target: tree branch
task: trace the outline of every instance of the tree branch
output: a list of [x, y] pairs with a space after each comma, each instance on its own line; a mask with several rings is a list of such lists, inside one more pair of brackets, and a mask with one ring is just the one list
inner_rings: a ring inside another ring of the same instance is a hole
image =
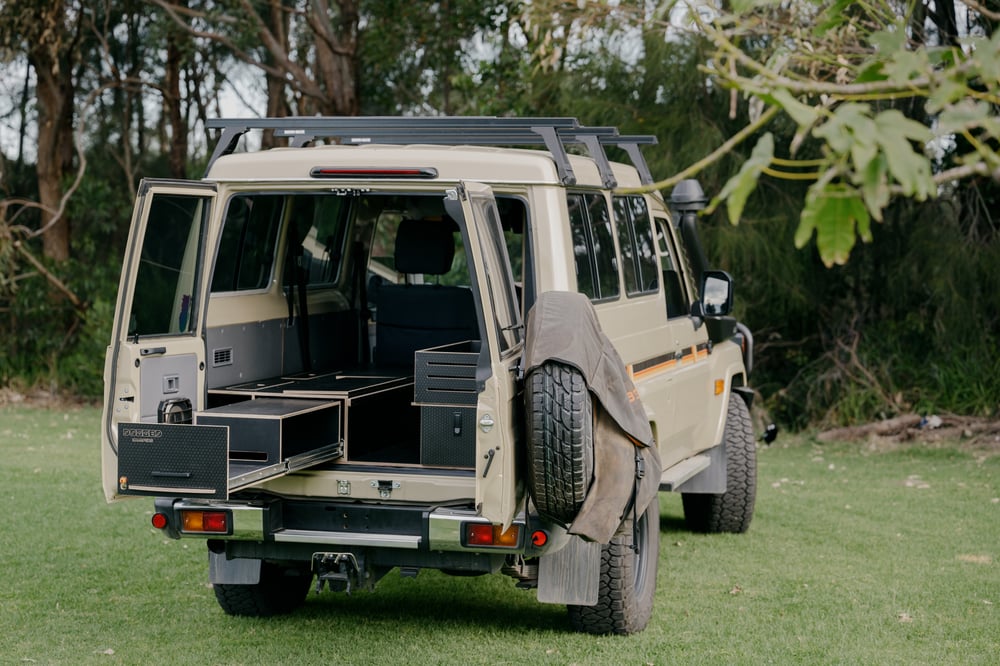
[[679, 182], [695, 175], [716, 162], [730, 152], [734, 148], [768, 123], [780, 111], [779, 107], [771, 106], [754, 122], [749, 124], [722, 144], [711, 153], [672, 177], [638, 188], [623, 188], [619, 191], [624, 194], [641, 193], [671, 188]]

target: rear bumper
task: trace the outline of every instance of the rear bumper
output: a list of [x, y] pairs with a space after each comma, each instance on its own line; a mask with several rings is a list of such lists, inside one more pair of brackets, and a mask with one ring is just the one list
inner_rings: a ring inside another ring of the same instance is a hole
[[[510, 529], [517, 529], [517, 538], [505, 545], [477, 545], [469, 543], [470, 526], [491, 526], [489, 521], [478, 516], [473, 509], [348, 503], [279, 499], [240, 502], [155, 498], [155, 512], [166, 517], [165, 533], [172, 538], [197, 538], [236, 542], [257, 542], [263, 544], [297, 544], [324, 550], [369, 548], [413, 551], [517, 554], [533, 557], [555, 550], [565, 541], [565, 531], [560, 527], [543, 522], [535, 515], [518, 514]], [[186, 530], [184, 516], [189, 512], [225, 515], [223, 531]], [[538, 538], [539, 531], [545, 535], [543, 539]]]

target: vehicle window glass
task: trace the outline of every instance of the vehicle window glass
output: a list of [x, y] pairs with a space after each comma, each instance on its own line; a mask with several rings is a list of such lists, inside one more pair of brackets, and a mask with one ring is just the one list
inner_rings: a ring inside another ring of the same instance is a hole
[[203, 197], [184, 195], [155, 194], [150, 204], [136, 276], [128, 329], [128, 336], [143, 336], [189, 334], [195, 330], [195, 302], [198, 279], [198, 267], [204, 238], [205, 220], [209, 207]]
[[613, 203], [618, 239], [622, 257], [622, 264], [626, 293], [628, 297], [656, 292], [659, 287], [659, 278], [650, 217], [645, 199], [640, 196], [614, 197]]
[[588, 210], [593, 248], [593, 253], [599, 286], [599, 300], [617, 297], [620, 291], [619, 278], [616, 255], [612, 238], [612, 226], [610, 216], [605, 197], [600, 194], [587, 194]]
[[278, 230], [280, 226], [283, 197], [272, 195], [238, 195], [230, 200], [224, 222], [212, 280], [212, 292], [225, 292], [263, 289], [269, 284], [273, 270], [274, 256]]
[[519, 344], [523, 334], [520, 318], [520, 309], [516, 298], [514, 283], [504, 237], [496, 207], [489, 200], [477, 200], [474, 202], [477, 215], [480, 219], [480, 242], [484, 259], [484, 267], [494, 315], [501, 355]]
[[687, 315], [690, 311], [690, 306], [684, 289], [683, 278], [672, 238], [669, 231], [669, 222], [664, 218], [656, 217], [656, 235], [657, 249], [660, 260], [660, 267], [663, 278], [668, 318]]
[[568, 193], [567, 198], [570, 226], [573, 240], [578, 292], [586, 294], [592, 301], [601, 301], [617, 297], [620, 291], [619, 278], [610, 217], [605, 198], [600, 194], [590, 194]]
[[599, 298], [593, 274], [594, 270], [592, 265], [590, 243], [588, 239], [586, 210], [583, 194], [568, 194], [567, 201], [574, 253], [577, 284], [577, 290], [593, 299]]
[[453, 286], [469, 286], [470, 282], [467, 259], [463, 240], [457, 226], [453, 235], [455, 243], [454, 257], [449, 271], [443, 275], [420, 274], [399, 275], [395, 267], [395, 242], [399, 226], [405, 214], [395, 211], [388, 211], [381, 214], [376, 224], [369, 264], [369, 272], [379, 275], [383, 279], [387, 279], [391, 282], [407, 281], [414, 284], [432, 283]]
[[373, 270], [380, 275], [386, 276], [386, 269], [392, 273], [396, 273], [394, 256], [395, 248], [395, 240], [399, 224], [402, 218], [400, 213], [394, 211], [384, 213], [379, 216], [376, 226], [371, 248], [370, 264], [378, 264]]
[[302, 266], [305, 270], [306, 282], [309, 287], [330, 286], [336, 283], [340, 276], [345, 238], [346, 220], [350, 210], [350, 198], [331, 194], [301, 194], [290, 197], [290, 222], [293, 241], [289, 249], [294, 252], [298, 250], [294, 245], [294, 238], [298, 238], [301, 246]]

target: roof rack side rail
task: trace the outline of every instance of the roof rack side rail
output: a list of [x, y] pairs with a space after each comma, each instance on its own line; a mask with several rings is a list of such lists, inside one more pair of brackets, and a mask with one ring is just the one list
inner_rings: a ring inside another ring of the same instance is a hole
[[637, 146], [656, 144], [655, 136], [621, 136], [615, 127], [582, 127], [576, 118], [568, 117], [425, 116], [421, 117], [386, 116], [295, 116], [290, 117], [246, 119], [219, 118], [206, 120], [206, 128], [223, 130], [206, 168], [206, 175], [217, 158], [234, 152], [240, 137], [251, 129], [273, 130], [276, 136], [288, 138], [290, 147], [301, 147], [321, 138], [337, 139], [340, 143], [356, 145], [372, 143], [393, 144], [423, 143], [437, 145], [544, 145], [552, 155], [561, 182], [565, 185], [575, 184], [576, 180], [566, 149], [567, 144], [583, 144], [597, 164], [604, 186], [615, 187], [615, 181], [603, 145], [614, 145], [624, 149], [636, 168], [644, 185], [653, 182], [648, 167]]

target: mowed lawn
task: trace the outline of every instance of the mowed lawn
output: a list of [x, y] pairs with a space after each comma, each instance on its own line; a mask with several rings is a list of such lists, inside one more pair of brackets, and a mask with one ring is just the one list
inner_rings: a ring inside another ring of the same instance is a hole
[[757, 513], [747, 535], [696, 535], [684, 530], [679, 496], [661, 495], [661, 556], [655, 612], [648, 630], [628, 638], [571, 634], [563, 607], [542, 605], [506, 577], [451, 578], [429, 570], [410, 580], [391, 572], [373, 593], [311, 595], [303, 609], [288, 617], [263, 620], [229, 618], [218, 608], [207, 580], [207, 560], [202, 542], [167, 540], [149, 524], [151, 501], [137, 500], [106, 505], [100, 484], [98, 408], [0, 408], [0, 664], [972, 664], [1000, 664], [1000, 443], [975, 447], [912, 444], [886, 451], [861, 444], [818, 444], [804, 436], [781, 436], [773, 447], [760, 450]]

